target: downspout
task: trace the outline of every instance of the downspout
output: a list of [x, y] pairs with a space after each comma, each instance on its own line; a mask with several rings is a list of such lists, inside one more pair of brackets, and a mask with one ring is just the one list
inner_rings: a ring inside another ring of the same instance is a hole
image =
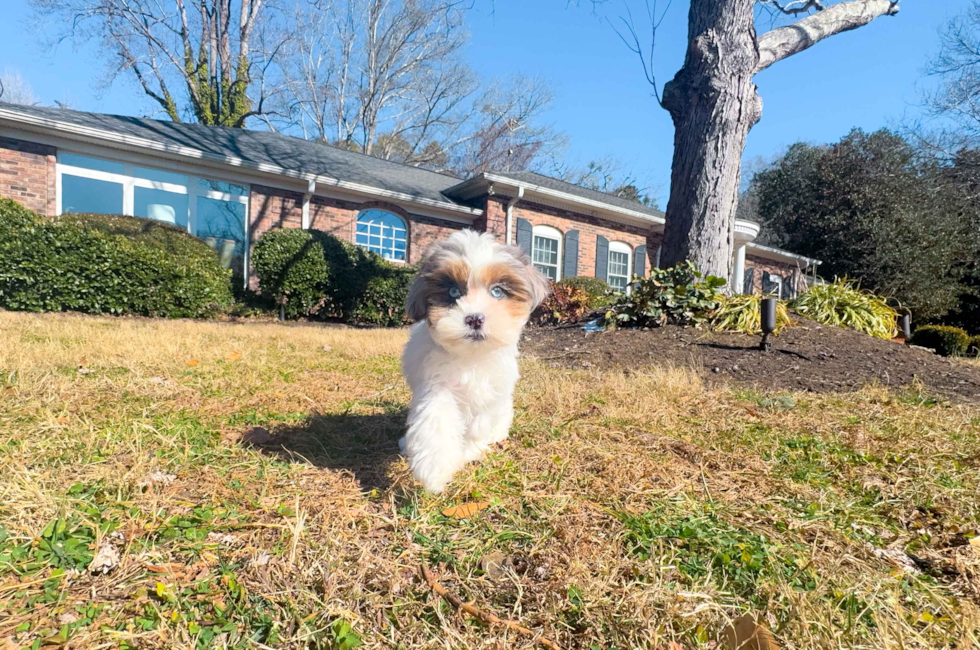
[[524, 187], [519, 185], [517, 195], [509, 200], [506, 206], [506, 217], [505, 224], [506, 230], [505, 243], [509, 246], [512, 242], [512, 224], [513, 220], [512, 213], [512, 208], [524, 197]]
[[310, 203], [316, 188], [316, 183], [315, 179], [311, 179], [308, 183], [307, 192], [303, 194], [302, 205], [302, 220], [301, 225], [302, 229], [306, 230], [310, 229], [311, 224], [310, 211]]

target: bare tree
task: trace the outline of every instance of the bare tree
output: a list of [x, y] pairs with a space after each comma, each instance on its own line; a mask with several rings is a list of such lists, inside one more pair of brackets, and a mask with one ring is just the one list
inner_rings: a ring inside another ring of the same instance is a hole
[[[643, 62], [644, 72], [662, 106], [670, 113], [675, 127], [670, 196], [666, 212], [666, 230], [660, 262], [668, 266], [689, 258], [706, 272], [730, 278], [733, 255], [735, 215], [737, 210], [741, 159], [748, 133], [761, 116], [762, 104], [752, 77], [778, 61], [805, 50], [827, 37], [865, 25], [879, 17], [898, 13], [898, 0], [851, 0], [827, 6], [816, 0], [691, 0], [688, 18], [688, 46], [683, 67], [660, 91], [653, 68], [652, 47], [662, 12], [647, 4], [652, 41], [646, 46], [629, 14], [620, 35]], [[757, 35], [756, 6], [773, 16], [806, 17]]]
[[557, 140], [553, 130], [537, 123], [541, 113], [552, 101], [551, 89], [542, 80], [517, 76], [484, 84], [461, 59], [461, 49], [467, 41], [464, 19], [470, 0], [322, 0], [315, 6], [297, 6], [292, 18], [297, 25], [313, 25], [311, 29], [297, 30], [298, 37], [290, 43], [285, 65], [287, 93], [281, 98], [282, 116], [269, 122], [272, 128], [300, 133], [305, 137], [405, 163], [463, 175], [486, 169], [522, 169]]
[[30, 106], [40, 105], [40, 101], [30, 85], [17, 70], [7, 67], [0, 77], [0, 101], [8, 103]]
[[81, 40], [99, 38], [110, 57], [107, 62], [110, 83], [118, 74], [131, 74], [145, 92], [171, 120], [192, 119], [204, 124], [243, 127], [247, 118], [264, 113], [267, 87], [255, 80], [262, 79], [274, 60], [279, 44], [274, 44], [266, 51], [257, 51], [253, 46], [259, 38], [259, 31], [266, 26], [272, 0], [30, 0], [39, 17], [65, 26], [58, 38]]

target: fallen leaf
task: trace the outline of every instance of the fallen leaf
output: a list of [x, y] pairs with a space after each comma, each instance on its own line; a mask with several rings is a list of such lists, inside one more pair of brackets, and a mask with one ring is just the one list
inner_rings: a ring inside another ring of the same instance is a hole
[[974, 547], [975, 548], [980, 548], [980, 536], [976, 536], [972, 538], [969, 541], [970, 546]]
[[68, 417], [61, 416], [63, 417], [60, 417], [56, 418], [56, 422], [60, 424], [64, 424], [70, 421]]
[[513, 560], [503, 552], [497, 551], [484, 556], [481, 560], [480, 564], [481, 568], [490, 579], [495, 581], [506, 575], [507, 569], [513, 566]]
[[159, 471], [154, 471], [144, 477], [137, 485], [139, 487], [146, 487], [154, 485], [166, 485], [173, 482], [177, 477], [174, 475]]
[[192, 367], [196, 366], [200, 363], [198, 359], [191, 359], [186, 362], [186, 366]]
[[229, 362], [233, 362], [238, 360], [241, 359], [242, 355], [240, 352], [235, 352], [230, 354], [225, 358]]
[[95, 574], [107, 574], [116, 568], [119, 563], [119, 554], [109, 541], [104, 539], [95, 556], [88, 567], [88, 572]]
[[727, 626], [724, 632], [724, 639], [729, 650], [779, 650], [774, 635], [764, 626], [757, 623], [751, 615], [743, 615]]
[[284, 393], [280, 392], [273, 393], [275, 398], [285, 398], [288, 396]]
[[485, 500], [484, 502], [470, 502], [445, 508], [442, 512], [444, 516], [457, 519], [463, 519], [469, 517], [486, 508], [491, 504]]
[[78, 616], [71, 612], [65, 612], [60, 614], [57, 619], [59, 624], [64, 625], [69, 625], [78, 621], [79, 620]]

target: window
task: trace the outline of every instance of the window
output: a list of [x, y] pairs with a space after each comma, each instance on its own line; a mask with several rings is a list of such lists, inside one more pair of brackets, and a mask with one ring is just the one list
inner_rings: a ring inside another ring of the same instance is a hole
[[610, 242], [609, 247], [609, 255], [607, 271], [607, 281], [614, 290], [619, 291], [627, 291], [631, 275], [631, 256], [632, 250], [629, 245], [622, 242]]
[[407, 229], [404, 221], [399, 217], [391, 213], [380, 210], [368, 210], [359, 214], [357, 222], [356, 244], [360, 247], [376, 253], [389, 260], [400, 261], [405, 261], [407, 254]]
[[190, 233], [202, 238], [216, 250], [224, 266], [244, 273], [247, 253], [246, 247], [249, 186], [66, 152], [58, 152], [58, 214], [86, 212], [128, 215], [165, 222], [186, 229]]
[[551, 280], [556, 281], [561, 280], [561, 271], [560, 267], [561, 257], [561, 247], [562, 235], [557, 229], [547, 226], [533, 226], [532, 260], [534, 267]]

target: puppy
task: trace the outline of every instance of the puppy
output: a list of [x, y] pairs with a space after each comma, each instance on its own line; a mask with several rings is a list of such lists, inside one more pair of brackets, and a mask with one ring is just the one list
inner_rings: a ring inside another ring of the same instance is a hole
[[407, 297], [407, 312], [415, 322], [403, 354], [403, 372], [413, 393], [407, 423], [407, 433], [399, 443], [417, 479], [430, 491], [440, 493], [455, 473], [467, 463], [481, 458], [491, 444], [507, 439], [513, 416], [512, 392], [519, 375], [517, 362], [519, 337], [532, 311], [548, 295], [549, 283], [519, 248], [497, 244], [491, 235], [464, 230], [431, 247]]

